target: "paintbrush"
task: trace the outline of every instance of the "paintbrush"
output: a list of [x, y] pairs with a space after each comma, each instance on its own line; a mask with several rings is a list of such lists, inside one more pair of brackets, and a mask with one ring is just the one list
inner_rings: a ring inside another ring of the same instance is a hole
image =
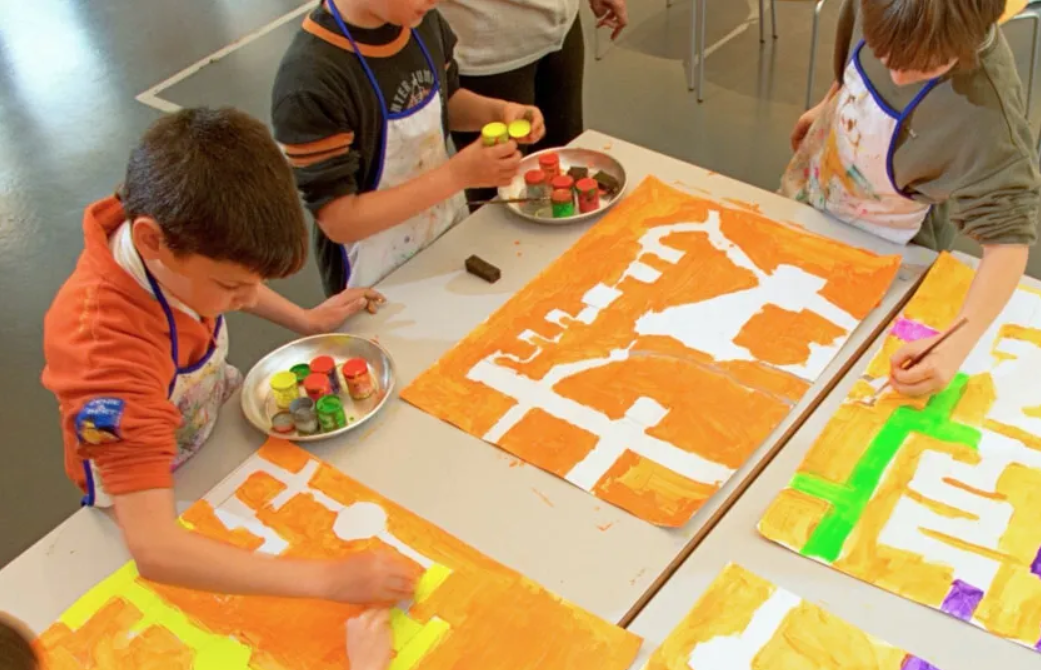
[[[910, 359], [906, 360], [901, 367], [905, 370], [910, 369], [918, 365], [940, 345], [960, 329], [967, 324], [967, 319], [963, 317], [924, 350]], [[871, 396], [860, 401], [862, 404], [873, 407], [881, 395], [891, 384], [891, 377]]]
[[479, 206], [489, 204], [495, 205], [502, 204], [519, 204], [535, 202], [539, 202], [550, 203], [550, 198], [512, 198], [510, 199], [497, 199], [470, 201], [466, 202], [470, 206]]

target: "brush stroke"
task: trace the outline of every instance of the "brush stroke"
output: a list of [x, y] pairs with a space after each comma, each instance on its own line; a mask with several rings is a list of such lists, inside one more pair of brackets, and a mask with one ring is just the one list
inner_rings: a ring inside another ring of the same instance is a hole
[[421, 409], [558, 476], [647, 521], [669, 527], [683, 526], [771, 434], [828, 366], [862, 319], [880, 302], [900, 267], [899, 257], [882, 257], [785, 226], [754, 212], [691, 196], [650, 177], [562, 256], [402, 392], [402, 398]]

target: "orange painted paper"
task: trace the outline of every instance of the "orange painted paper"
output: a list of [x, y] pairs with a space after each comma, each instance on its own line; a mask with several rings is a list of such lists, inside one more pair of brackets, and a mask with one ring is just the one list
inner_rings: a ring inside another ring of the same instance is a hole
[[734, 208], [683, 193], [650, 177], [560, 258], [401, 393], [406, 401], [655, 524], [681, 527], [757, 449], [799, 401], [860, 320], [880, 302], [899, 268], [899, 257], [882, 257], [776, 223], [747, 207]]
[[793, 670], [800, 669], [831, 670], [900, 670], [926, 667], [907, 653], [875, 638], [821, 608], [777, 587], [768, 581], [735, 564], [729, 564], [715, 579], [692, 609], [654, 653], [644, 670], [733, 670], [752, 667], [756, 670]]
[[[408, 549], [406, 556], [431, 561], [441, 575], [418, 590], [416, 599], [394, 630], [400, 645], [394, 667], [427, 670], [579, 668], [625, 670], [636, 656], [640, 639], [566, 602], [521, 575], [489, 559], [443, 531], [352, 480], [287, 441], [271, 440], [232, 477], [235, 493], [214, 507], [204, 501], [187, 510], [182, 521], [206, 536], [256, 550], [282, 542], [280, 555], [313, 558], [341, 558], [381, 543]], [[136, 576], [132, 563], [87, 594], [39, 638], [48, 670], [96, 669], [293, 670], [343, 670], [349, 667], [345, 656], [344, 623], [361, 611], [361, 607], [316, 601], [216, 595], [149, 583]], [[337, 508], [374, 510], [373, 504], [386, 513], [385, 534], [346, 541], [336, 532]], [[423, 631], [437, 633], [432, 644], [422, 643]], [[240, 522], [247, 527], [228, 530]], [[415, 664], [404, 662], [411, 653]]]
[[925, 335], [948, 328], [956, 318], [974, 277], [972, 269], [949, 254], [941, 254], [876, 356], [811, 448], [790, 483], [768, 510], [758, 526], [765, 537], [857, 578], [1031, 648], [1041, 651], [1041, 418], [1035, 410], [1041, 403], [1041, 292], [1022, 285], [970, 355], [949, 387], [929, 400], [905, 398], [889, 390], [874, 405], [862, 403], [888, 375], [889, 359], [913, 330]]

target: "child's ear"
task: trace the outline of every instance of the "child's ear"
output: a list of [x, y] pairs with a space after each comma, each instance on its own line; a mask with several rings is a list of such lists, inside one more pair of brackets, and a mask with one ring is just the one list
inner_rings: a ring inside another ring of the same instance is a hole
[[139, 217], [131, 222], [131, 233], [135, 248], [144, 260], [159, 260], [166, 249], [163, 232], [158, 223], [150, 217]]

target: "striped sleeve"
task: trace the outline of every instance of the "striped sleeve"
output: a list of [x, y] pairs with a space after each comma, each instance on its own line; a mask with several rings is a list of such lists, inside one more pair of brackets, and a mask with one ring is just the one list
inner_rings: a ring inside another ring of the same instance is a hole
[[359, 191], [360, 157], [356, 147], [354, 129], [349, 126], [342, 109], [308, 94], [294, 94], [275, 101], [272, 114], [274, 133], [294, 171], [298, 187], [308, 208], [315, 213], [331, 202], [343, 196], [355, 194]]

